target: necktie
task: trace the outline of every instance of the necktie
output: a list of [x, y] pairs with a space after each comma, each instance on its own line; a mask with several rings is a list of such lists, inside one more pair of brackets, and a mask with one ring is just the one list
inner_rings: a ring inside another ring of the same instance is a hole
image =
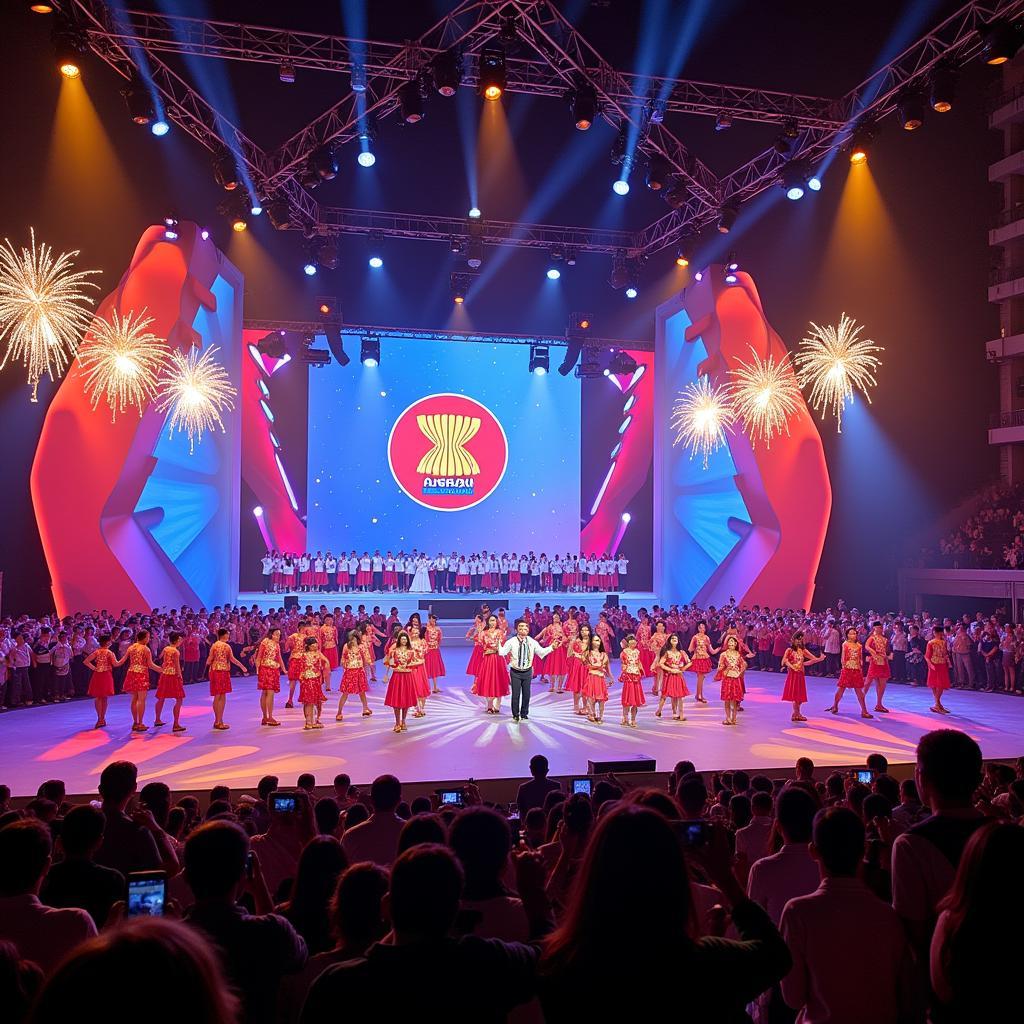
[[526, 656], [527, 647], [524, 640], [520, 637], [519, 664], [519, 668], [524, 671], [527, 667]]

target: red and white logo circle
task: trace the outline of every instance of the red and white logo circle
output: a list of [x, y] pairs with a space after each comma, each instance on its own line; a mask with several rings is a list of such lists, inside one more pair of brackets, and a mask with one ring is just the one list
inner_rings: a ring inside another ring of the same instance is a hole
[[462, 511], [483, 502], [495, 489], [505, 474], [508, 461], [508, 442], [503, 428], [492, 412], [476, 400], [460, 394], [442, 393], [423, 397], [405, 409], [396, 420], [388, 440], [388, 461], [394, 480], [411, 499], [428, 508], [446, 512]]

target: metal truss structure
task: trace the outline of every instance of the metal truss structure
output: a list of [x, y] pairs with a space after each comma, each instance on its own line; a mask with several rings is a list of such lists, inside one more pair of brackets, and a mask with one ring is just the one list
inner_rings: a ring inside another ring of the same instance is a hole
[[[685, 203], [638, 232], [486, 221], [474, 231], [488, 244], [546, 248], [569, 245], [579, 251], [648, 257], [717, 221], [723, 209], [736, 208], [778, 183], [785, 164], [795, 160], [814, 164], [845, 143], [858, 123], [883, 118], [907, 91], [924, 87], [937, 64], [960, 66], [974, 57], [981, 47], [980, 29], [996, 18], [1014, 19], [1024, 14], [1024, 0], [972, 0], [842, 98], [829, 98], [681, 79], [640, 76], [612, 68], [550, 0], [463, 0], [415, 41], [400, 44], [120, 9], [105, 0], [59, 0], [58, 6], [82, 28], [87, 45], [120, 74], [131, 78], [143, 60], [169, 118], [210, 150], [231, 149], [262, 199], [279, 198], [288, 203], [290, 225], [317, 234], [355, 233], [432, 240], [470, 235], [465, 219], [334, 208], [318, 204], [304, 175], [311, 153], [325, 144], [343, 145], [398, 109], [401, 87], [430, 73], [431, 61], [446, 51], [457, 50], [463, 58], [462, 87], [478, 87], [478, 58], [485, 46], [511, 42], [506, 57], [508, 91], [558, 98], [586, 83], [596, 91], [601, 116], [637, 143], [625, 159], [638, 165], [658, 155], [671, 165], [675, 183], [687, 190]], [[365, 75], [365, 91], [346, 90], [344, 96], [270, 153], [260, 148], [167, 64], [167, 57], [185, 56], [291, 66], [312, 71]], [[717, 116], [781, 126], [792, 139], [787, 153], [769, 148], [726, 176], [718, 177], [664, 124], [664, 116], [677, 114]]]

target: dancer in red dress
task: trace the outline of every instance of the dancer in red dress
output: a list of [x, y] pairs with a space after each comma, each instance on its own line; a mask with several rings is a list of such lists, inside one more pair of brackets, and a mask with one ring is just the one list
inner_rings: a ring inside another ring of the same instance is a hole
[[232, 649], [227, 641], [229, 630], [222, 628], [217, 631], [217, 640], [211, 645], [206, 664], [208, 670], [210, 695], [213, 699], [214, 729], [223, 731], [231, 727], [223, 721], [227, 694], [232, 691], [230, 671], [232, 663], [246, 673], [246, 668], [233, 654]]
[[384, 701], [385, 705], [393, 709], [395, 719], [394, 732], [399, 733], [407, 729], [406, 717], [409, 708], [416, 706], [417, 701], [412, 677], [416, 656], [411, 646], [408, 633], [401, 630], [389, 654], [390, 677]]
[[865, 641], [864, 648], [868, 664], [866, 683], [869, 688], [874, 681], [876, 689], [876, 704], [874, 708], [875, 712], [889, 713], [889, 709], [883, 705], [883, 696], [891, 673], [889, 663], [892, 659], [888, 641], [884, 634], [881, 622], [875, 622], [872, 627], [872, 631]]
[[280, 676], [286, 671], [281, 651], [281, 630], [277, 627], [272, 627], [258, 645], [253, 659], [256, 671], [262, 717], [261, 725], [275, 727], [281, 724], [274, 717], [274, 695], [280, 691]]
[[933, 639], [928, 641], [925, 650], [925, 661], [927, 665], [927, 685], [932, 691], [935, 701], [930, 710], [941, 715], [951, 713], [942, 703], [942, 693], [950, 688], [950, 658], [945, 636], [945, 629], [941, 626], [933, 626]]
[[629, 633], [625, 638], [625, 644], [621, 653], [621, 670], [619, 680], [622, 685], [621, 697], [622, 711], [622, 724], [636, 729], [636, 719], [639, 706], [645, 705], [646, 701], [643, 689], [643, 669], [636, 636]]
[[92, 671], [87, 693], [94, 701], [97, 718], [94, 728], [101, 728], [106, 726], [105, 716], [109, 697], [114, 694], [113, 668], [118, 661], [109, 647], [112, 638], [108, 633], [100, 635], [98, 639], [99, 647], [84, 658], [83, 665]]
[[645, 609], [639, 609], [639, 620], [635, 632], [635, 636], [640, 654], [643, 677], [648, 678], [652, 675], [653, 653], [650, 648], [651, 624], [649, 617]]
[[861, 706], [861, 718], [869, 719], [874, 718], [866, 708], [864, 689], [863, 662], [864, 655], [863, 646], [858, 640], [856, 628], [851, 627], [847, 630], [846, 639], [841, 650], [841, 670], [833, 705], [826, 710], [833, 714], [838, 714], [838, 706], [846, 689], [853, 689]]
[[122, 657], [113, 663], [116, 668], [128, 662], [128, 667], [122, 687], [123, 692], [131, 693], [132, 731], [145, 731], [149, 728], [144, 723], [146, 699], [150, 684], [149, 671], [160, 672], [154, 662], [148, 645], [150, 635], [147, 630], [140, 630], [136, 636], [135, 642], [128, 647]]
[[689, 693], [683, 672], [690, 666], [690, 659], [680, 646], [679, 635], [674, 632], [668, 635], [667, 643], [662, 649], [656, 668], [656, 677], [660, 679], [660, 698], [655, 717], [661, 717], [666, 698], [671, 700], [674, 721], [685, 721], [684, 706], [684, 699]]
[[369, 671], [369, 682], [377, 682], [376, 671], [376, 662], [377, 658], [376, 647], [376, 640], [385, 638], [385, 634], [376, 628], [372, 622], [368, 621], [362, 624], [361, 631], [362, 637], [361, 644], [364, 655], [365, 664]]
[[174, 701], [172, 733], [183, 732], [187, 728], [180, 724], [180, 714], [185, 695], [180, 656], [180, 649], [182, 642], [182, 633], [174, 631], [169, 634], [168, 641], [161, 654], [161, 666], [156, 694], [155, 717], [154, 726], [158, 727], [165, 724], [162, 720], [162, 712], [165, 700], [170, 699]]
[[324, 728], [321, 721], [322, 707], [327, 698], [323, 689], [323, 681], [330, 671], [329, 660], [320, 652], [318, 639], [314, 636], [308, 636], [303, 642], [299, 683], [299, 691], [304, 717], [304, 730], [315, 730]]
[[340, 686], [340, 697], [336, 718], [339, 722], [343, 720], [343, 709], [350, 694], [357, 694], [362, 704], [362, 717], [370, 717], [372, 713], [367, 701], [368, 684], [363, 653], [357, 632], [351, 630], [341, 654], [341, 663], [343, 670]]
[[445, 676], [445, 666], [440, 650], [443, 639], [443, 631], [437, 626], [437, 616], [431, 613], [428, 617], [428, 624], [424, 632], [424, 638], [426, 642], [426, 654], [425, 671], [432, 688], [432, 693], [436, 694], [441, 692], [437, 680]]
[[824, 655], [814, 655], [805, 647], [804, 632], [799, 630], [792, 634], [790, 643], [782, 657], [782, 666], [787, 672], [781, 700], [793, 703], [792, 721], [799, 722], [808, 721], [801, 713], [801, 706], [807, 699], [805, 671], [806, 666], [824, 661]]
[[660, 693], [661, 676], [658, 667], [663, 647], [668, 641], [668, 634], [665, 622], [659, 619], [656, 623], [648, 645], [651, 653], [652, 672], [654, 679], [654, 684], [650, 693], [656, 695]]
[[289, 656], [287, 672], [289, 683], [289, 689], [288, 698], [285, 705], [286, 709], [294, 708], [294, 693], [298, 683], [301, 666], [300, 660], [303, 650], [303, 642], [305, 638], [308, 622], [304, 619], [300, 619], [294, 632], [288, 636], [285, 642], [285, 652]]
[[696, 687], [695, 700], [699, 703], [708, 703], [703, 691], [705, 677], [713, 671], [712, 656], [719, 654], [719, 649], [713, 647], [710, 637], [707, 632], [707, 623], [703, 619], [697, 622], [697, 631], [692, 638], [688, 646], [688, 653], [692, 659], [689, 668], [696, 673]]
[[327, 693], [331, 692], [331, 673], [339, 667], [338, 632], [333, 616], [326, 615], [320, 627], [318, 636], [320, 651], [326, 658], [330, 666], [330, 670], [327, 676], [325, 688]]
[[552, 622], [542, 630], [537, 640], [544, 646], [552, 648], [552, 652], [543, 659], [541, 672], [542, 678], [547, 678], [550, 683], [549, 692], [563, 693], [568, 667], [565, 648], [566, 636], [559, 612], [552, 614]]
[[585, 658], [586, 675], [583, 686], [583, 693], [588, 705], [588, 720], [596, 724], [603, 722], [604, 707], [609, 695], [608, 683], [612, 681], [609, 660], [601, 636], [595, 632], [591, 637], [589, 650]]
[[430, 694], [430, 686], [426, 669], [427, 647], [426, 641], [421, 635], [418, 622], [410, 621], [408, 628], [411, 646], [415, 653], [417, 663], [413, 671], [413, 679], [417, 700], [417, 706], [412, 716], [418, 718], [426, 716], [426, 701]]
[[466, 639], [472, 640], [472, 648], [465, 673], [474, 680], [470, 692], [474, 694], [478, 692], [476, 678], [480, 667], [482, 654], [481, 637], [485, 623], [479, 614], [474, 617], [474, 622], [466, 634]]
[[500, 700], [510, 692], [510, 676], [506, 659], [500, 655], [499, 650], [502, 643], [502, 636], [497, 624], [497, 617], [491, 614], [486, 621], [486, 627], [480, 634], [481, 653], [479, 670], [476, 679], [476, 693], [485, 699], [485, 713], [496, 715], [500, 713]]
[[740, 678], [747, 667], [740, 650], [740, 640], [736, 635], [730, 635], [725, 639], [723, 649], [720, 655], [718, 672], [715, 677], [721, 680], [721, 699], [725, 706], [726, 717], [722, 724], [726, 725], [736, 725], [738, 707], [743, 694]]
[[583, 716], [587, 714], [586, 701], [583, 697], [583, 687], [586, 677], [586, 668], [585, 659], [590, 647], [592, 633], [589, 625], [584, 624], [579, 627], [579, 636], [569, 643], [567, 652], [568, 668], [566, 687], [573, 695], [573, 706], [574, 714]]

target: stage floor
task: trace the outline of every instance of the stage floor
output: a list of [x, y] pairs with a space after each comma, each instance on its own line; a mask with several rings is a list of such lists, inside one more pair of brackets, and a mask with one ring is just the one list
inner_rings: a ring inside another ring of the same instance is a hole
[[[189, 731], [173, 736], [168, 727], [132, 734], [127, 696], [111, 698], [107, 729], [93, 730], [93, 702], [85, 700], [0, 714], [0, 779], [16, 795], [34, 795], [39, 782], [55, 776], [65, 780], [69, 794], [94, 793], [101, 768], [114, 759], [128, 759], [140, 765], [140, 784], [159, 778], [175, 790], [204, 790], [217, 783], [252, 787], [263, 774], [273, 773], [289, 786], [300, 772], [313, 771], [322, 784], [344, 770], [359, 784], [391, 771], [407, 782], [510, 778], [528, 775], [528, 757], [541, 752], [549, 758], [552, 775], [584, 774], [589, 758], [621, 758], [641, 754], [656, 758], [658, 771], [668, 771], [681, 757], [693, 760], [700, 770], [739, 768], [791, 768], [798, 756], [809, 755], [819, 767], [858, 765], [872, 751], [882, 752], [894, 763], [911, 762], [919, 735], [938, 726], [963, 729], [979, 742], [986, 758], [1010, 758], [1024, 754], [1024, 699], [966, 691], [950, 691], [947, 704], [956, 713], [944, 718], [928, 712], [930, 691], [903, 685], [891, 685], [885, 697], [893, 713], [861, 721], [852, 695], [847, 695], [839, 716], [822, 713], [834, 693], [832, 680], [809, 679], [808, 723], [790, 722], [791, 707], [779, 699], [783, 678], [776, 674], [749, 672], [746, 708], [736, 728], [723, 728], [720, 702], [699, 705], [688, 697], [685, 722], [654, 718], [655, 703], [642, 708], [636, 730], [620, 726], [619, 685], [614, 686], [602, 726], [573, 715], [571, 694], [552, 695], [535, 683], [529, 723], [512, 724], [506, 699], [500, 719], [485, 715], [465, 676], [447, 677], [442, 694], [429, 699], [427, 718], [412, 719], [405, 734], [392, 733], [393, 717], [383, 703], [383, 684], [371, 686], [372, 718], [361, 719], [358, 701], [350, 698], [344, 723], [335, 723], [336, 690], [325, 708], [323, 731], [303, 732], [301, 709], [283, 710], [284, 694], [279, 701], [281, 728], [261, 728], [254, 678], [235, 679], [227, 710], [228, 732], [213, 732], [211, 708], [205, 684], [190, 685], [182, 718]], [[450, 661], [462, 663], [465, 651], [453, 650]], [[152, 723], [152, 694], [146, 716]], [[718, 696], [715, 683], [707, 695]]]

